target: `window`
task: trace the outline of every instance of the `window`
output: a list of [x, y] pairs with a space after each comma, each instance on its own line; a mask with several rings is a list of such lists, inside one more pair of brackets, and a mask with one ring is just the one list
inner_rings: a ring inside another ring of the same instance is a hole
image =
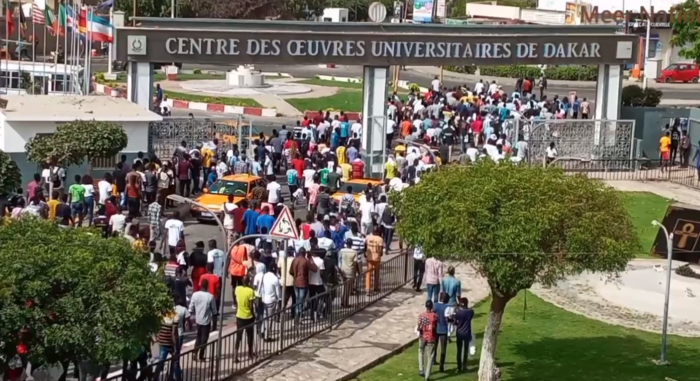
[[113, 156], [115, 157], [101, 158], [93, 158], [91, 164], [93, 169], [106, 170], [110, 170], [114, 168], [116, 164], [119, 160], [118, 155]]
[[245, 197], [248, 192], [248, 183], [244, 182], [236, 181], [220, 180], [215, 181], [209, 189], [209, 193], [213, 194], [226, 195], [232, 194], [235, 196], [241, 196]]

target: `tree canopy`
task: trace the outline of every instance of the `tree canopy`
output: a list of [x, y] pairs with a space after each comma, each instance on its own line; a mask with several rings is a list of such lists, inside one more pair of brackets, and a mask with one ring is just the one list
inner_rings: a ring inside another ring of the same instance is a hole
[[692, 15], [693, 17], [686, 18], [681, 16], [673, 19], [671, 24], [673, 32], [671, 43], [673, 47], [681, 47], [678, 54], [686, 58], [691, 59], [695, 62], [700, 62], [700, 37], [699, 30], [700, 24], [696, 16], [700, 3], [696, 0], [687, 0], [682, 3], [674, 5], [669, 13], [677, 15]]
[[492, 295], [491, 310], [483, 344], [479, 380], [493, 380], [495, 376], [494, 356], [500, 321], [507, 302], [521, 290], [527, 289], [537, 282], [549, 286], [566, 277], [586, 271], [613, 273], [622, 271], [638, 250], [639, 242], [619, 194], [601, 182], [583, 177], [566, 175], [561, 169], [505, 163], [496, 164], [488, 159], [471, 166], [447, 166], [439, 171], [425, 174], [417, 184], [391, 196], [398, 220], [397, 232], [409, 245], [421, 246], [427, 255], [471, 264], [488, 281]]
[[[172, 310], [173, 304], [166, 285], [147, 268], [148, 258], [133, 249], [126, 240], [102, 238], [97, 230], [83, 229], [64, 229], [49, 221], [31, 218], [24, 218], [17, 220], [4, 220], [0, 226], [0, 260], [4, 265], [0, 267], [0, 340], [1, 359], [12, 359], [20, 342], [28, 348], [29, 360], [34, 364], [54, 363], [68, 359], [78, 359], [100, 363], [135, 357], [146, 342], [157, 332], [162, 315]], [[0, 372], [5, 367], [0, 361]]]
[[17, 164], [7, 153], [0, 151], [0, 194], [7, 193], [13, 191], [21, 186], [21, 172]]
[[29, 160], [38, 164], [47, 163], [54, 165], [59, 163], [65, 166], [82, 164], [86, 160], [90, 161], [95, 158], [105, 158], [114, 157], [128, 145], [128, 137], [121, 126], [112, 122], [88, 121], [76, 120], [76, 121], [58, 126], [55, 133], [50, 135], [35, 136], [29, 139], [25, 147]]

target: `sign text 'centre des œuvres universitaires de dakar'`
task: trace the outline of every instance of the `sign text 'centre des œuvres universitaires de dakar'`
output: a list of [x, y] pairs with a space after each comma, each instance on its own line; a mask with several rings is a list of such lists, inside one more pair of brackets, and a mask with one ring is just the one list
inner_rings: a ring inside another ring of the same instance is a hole
[[331, 63], [351, 65], [385, 66], [394, 64], [409, 65], [453, 65], [482, 64], [495, 65], [520, 64], [618, 64], [632, 61], [637, 37], [621, 35], [491, 35], [348, 33], [260, 32], [179, 30], [136, 28], [119, 28], [117, 33], [118, 59], [124, 61], [155, 62], [258, 64], [308, 64]]

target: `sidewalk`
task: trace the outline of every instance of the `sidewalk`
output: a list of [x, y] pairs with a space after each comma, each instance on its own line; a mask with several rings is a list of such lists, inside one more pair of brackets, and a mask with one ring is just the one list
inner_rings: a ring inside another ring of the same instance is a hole
[[[496, 81], [500, 85], [514, 86], [517, 80], [513, 78], [507, 78], [486, 76], [471, 74], [456, 73], [445, 70], [443, 72], [444, 77], [457, 80], [464, 81], [468, 84], [472, 84], [477, 82], [481, 79], [488, 82]], [[662, 90], [700, 91], [700, 84], [686, 83], [658, 83], [654, 81], [648, 81], [649, 87]], [[548, 80], [548, 86], [552, 88], [565, 88], [576, 89], [587, 88], [596, 89], [596, 81], [576, 81], [554, 80]], [[440, 76], [440, 67], [407, 67], [407, 71], [411, 71], [425, 74], [433, 76]], [[635, 84], [641, 86], [641, 82], [633, 80], [627, 79], [623, 80], [623, 86]]]
[[[426, 299], [426, 292], [416, 293], [409, 285], [405, 286], [360, 312], [350, 317], [332, 330], [315, 336], [309, 340], [263, 363], [235, 379], [243, 381], [330, 381], [347, 380], [379, 363], [399, 350], [411, 345], [416, 339], [414, 331], [418, 315], [423, 312]], [[490, 294], [486, 281], [478, 276], [469, 265], [457, 265], [455, 276], [462, 281], [462, 293], [468, 297], [471, 305], [484, 299]]]

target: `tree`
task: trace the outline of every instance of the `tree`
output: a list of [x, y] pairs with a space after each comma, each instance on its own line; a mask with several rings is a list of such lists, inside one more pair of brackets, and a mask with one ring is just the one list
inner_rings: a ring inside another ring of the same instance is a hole
[[[671, 22], [673, 33], [671, 40], [671, 45], [675, 47], [681, 47], [679, 54], [685, 58], [691, 59], [695, 62], [700, 61], [700, 34], [697, 32], [700, 25], [696, 16], [700, 3], [696, 0], [686, 0], [684, 3], [674, 5], [671, 9], [669, 13], [675, 16]], [[685, 15], [692, 16], [686, 18]]]
[[22, 71], [20, 74], [20, 84], [21, 88], [27, 92], [27, 94], [44, 94], [43, 83], [35, 78], [33, 78], [29, 72]]
[[398, 220], [397, 233], [411, 245], [421, 246], [426, 253], [444, 259], [472, 264], [487, 280], [491, 290], [491, 305], [482, 345], [479, 375], [479, 381], [496, 380], [495, 356], [498, 332], [506, 305], [521, 290], [526, 290], [537, 282], [549, 287], [565, 277], [586, 271], [615, 273], [624, 269], [639, 247], [638, 239], [618, 193], [601, 182], [583, 177], [566, 175], [561, 169], [503, 163], [496, 164], [488, 159], [471, 166], [448, 166], [439, 171], [425, 174], [419, 183], [391, 197]]
[[114, 157], [128, 145], [128, 137], [120, 125], [109, 122], [77, 120], [73, 122], [58, 126], [55, 133], [50, 135], [37, 136], [30, 138], [25, 146], [29, 160], [39, 164], [46, 163], [53, 165], [61, 164], [65, 166], [79, 165], [88, 160], [88, 173], [91, 173], [92, 168], [91, 164], [93, 159]]
[[656, 107], [660, 102], [663, 95], [662, 91], [652, 88], [643, 89], [637, 85], [628, 85], [623, 88], [621, 96], [621, 101], [623, 106], [640, 107]]
[[[138, 0], [136, 3], [136, 15], [140, 17], [170, 17], [171, 13], [170, 9], [171, 7], [171, 0]], [[134, 7], [133, 9], [134, 2], [131, 0], [116, 0], [114, 4], [115, 10], [119, 10], [125, 12], [125, 17], [132, 17], [134, 14]], [[175, 5], [176, 11], [179, 11], [179, 1], [175, 1]], [[176, 12], [176, 18], [181, 15], [177, 12]]]
[[10, 193], [21, 186], [21, 172], [15, 161], [6, 153], [0, 150], [0, 195]]
[[51, 364], [72, 359], [102, 364], [136, 357], [142, 347], [158, 331], [161, 317], [172, 310], [173, 303], [161, 274], [154, 274], [147, 268], [148, 258], [133, 249], [125, 239], [103, 239], [98, 231], [86, 229], [62, 229], [52, 222], [33, 218], [24, 218], [19, 220], [5, 220], [0, 226], [0, 259], [6, 264], [0, 267], [0, 367], [0, 373], [4, 370], [7, 361], [14, 357], [17, 344], [22, 343], [27, 347], [29, 359], [34, 365]]

